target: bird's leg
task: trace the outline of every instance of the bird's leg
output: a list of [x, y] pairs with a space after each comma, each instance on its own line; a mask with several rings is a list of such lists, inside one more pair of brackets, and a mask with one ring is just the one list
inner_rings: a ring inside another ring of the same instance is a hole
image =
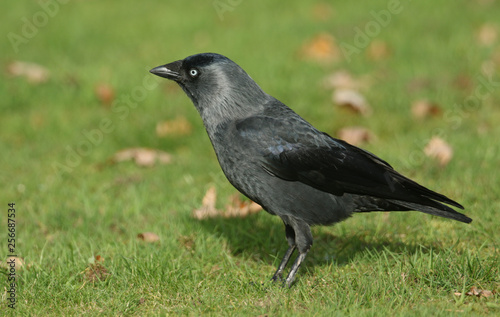
[[298, 248], [299, 254], [292, 266], [290, 271], [285, 281], [286, 286], [290, 287], [294, 280], [297, 272], [300, 266], [306, 257], [313, 243], [312, 232], [311, 234], [310, 226], [305, 222], [299, 220], [295, 220], [292, 224], [295, 235], [295, 242]]
[[307, 254], [307, 250], [305, 253], [299, 253], [299, 255], [296, 259], [292, 266], [290, 271], [285, 281], [285, 283], [287, 287], [291, 287], [291, 285], [293, 282], [295, 278], [295, 276], [300, 266], [304, 260]]
[[288, 241], [289, 247], [284, 256], [277, 270], [273, 276], [271, 281], [275, 282], [279, 280], [281, 281], [282, 279], [283, 272], [290, 259], [296, 248], [295, 239], [295, 233], [292, 227], [289, 225], [285, 223], [285, 229], [287, 241]]
[[297, 246], [293, 245], [289, 247], [284, 256], [277, 270], [273, 276], [271, 280], [275, 282], [279, 280], [281, 281], [282, 279], [283, 272], [290, 259], [291, 255], [292, 255], [296, 248], [296, 247]]

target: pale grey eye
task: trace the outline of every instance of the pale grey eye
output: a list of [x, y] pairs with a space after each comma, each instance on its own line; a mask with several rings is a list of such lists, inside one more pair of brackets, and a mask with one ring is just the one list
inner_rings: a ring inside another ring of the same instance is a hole
[[193, 78], [198, 76], [199, 75], [199, 71], [196, 69], [191, 69], [189, 72], [190, 76], [193, 77]]

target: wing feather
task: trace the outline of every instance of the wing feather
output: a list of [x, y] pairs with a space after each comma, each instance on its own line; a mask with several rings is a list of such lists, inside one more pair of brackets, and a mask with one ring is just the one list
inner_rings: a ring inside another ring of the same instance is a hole
[[[249, 146], [256, 147], [261, 159], [261, 165], [268, 173], [288, 181], [299, 181], [320, 190], [337, 195], [349, 193], [410, 202], [429, 206], [454, 212], [454, 210], [439, 203], [445, 203], [463, 209], [462, 205], [441, 194], [437, 193], [422, 186], [398, 173], [388, 163], [369, 152], [332, 137], [327, 134], [317, 130], [301, 118], [290, 118], [286, 121], [264, 116], [255, 116], [242, 120], [236, 124], [236, 128], [244, 142], [250, 142]], [[294, 126], [293, 130], [288, 128]]]

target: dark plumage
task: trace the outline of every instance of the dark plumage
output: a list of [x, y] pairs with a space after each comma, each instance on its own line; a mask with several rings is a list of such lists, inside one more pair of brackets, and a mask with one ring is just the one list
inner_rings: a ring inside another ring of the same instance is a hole
[[236, 64], [222, 55], [209, 53], [195, 55], [152, 69], [153, 74], [176, 81], [190, 98], [200, 114], [222, 169], [231, 184], [270, 213], [279, 216], [284, 222], [289, 247], [272, 280], [281, 280], [283, 272], [293, 252], [298, 249], [299, 254], [286, 279], [286, 284], [291, 285], [298, 269], [311, 247], [313, 240], [310, 229], [310, 225], [330, 225], [348, 218], [355, 212], [415, 210], [468, 223], [471, 219], [449, 207], [449, 205], [463, 209], [462, 205], [442, 195], [424, 187], [398, 173], [387, 163], [373, 154], [319, 131], [292, 110], [275, 98], [267, 94]]

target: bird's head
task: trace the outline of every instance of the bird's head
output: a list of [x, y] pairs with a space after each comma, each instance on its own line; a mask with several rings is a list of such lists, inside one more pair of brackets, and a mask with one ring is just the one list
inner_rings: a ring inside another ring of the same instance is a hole
[[241, 67], [223, 55], [212, 53], [204, 53], [190, 56], [184, 59], [156, 67], [150, 70], [151, 73], [177, 82], [191, 99], [203, 118], [205, 124], [216, 124], [222, 121], [245, 117], [259, 111], [269, 96], [263, 91]]

